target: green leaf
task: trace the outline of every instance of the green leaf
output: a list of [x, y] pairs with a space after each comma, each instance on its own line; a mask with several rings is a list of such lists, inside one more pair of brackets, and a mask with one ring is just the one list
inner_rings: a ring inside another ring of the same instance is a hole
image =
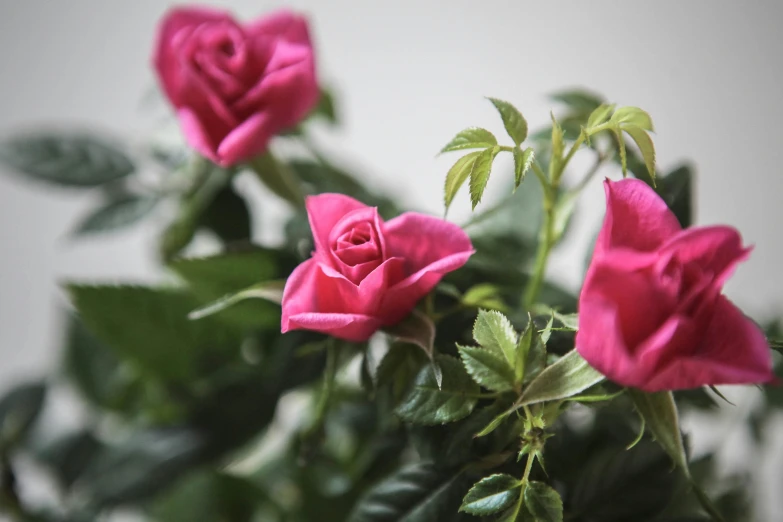
[[390, 327], [384, 328], [383, 331], [399, 341], [414, 344], [422, 349], [432, 363], [431, 367], [439, 387], [442, 383], [443, 377], [441, 368], [437, 364], [435, 360], [435, 351], [434, 347], [435, 333], [435, 326], [431, 319], [425, 314], [415, 309], [404, 320]]
[[602, 104], [594, 110], [590, 115], [585, 126], [589, 129], [596, 127], [608, 121], [616, 106], [615, 104]]
[[285, 261], [277, 251], [266, 249], [255, 249], [244, 251], [228, 252], [212, 256], [195, 258], [181, 258], [169, 263], [168, 267], [186, 282], [198, 301], [188, 313], [199, 310], [206, 315], [216, 314], [215, 319], [225, 323], [245, 328], [271, 328], [279, 326], [280, 308], [274, 302], [279, 303], [281, 288], [278, 279], [283, 272], [278, 265]]
[[470, 184], [469, 184], [472, 207], [474, 209], [481, 200], [488, 181], [490, 176], [492, 164], [500, 149], [499, 147], [495, 147], [486, 149], [477, 156], [473, 164], [470, 174]]
[[412, 389], [397, 410], [398, 415], [404, 420], [411, 423], [429, 425], [453, 422], [469, 415], [475, 406], [480, 389], [472, 380], [460, 362], [450, 356], [440, 355], [435, 358], [435, 363], [442, 369], [442, 382], [439, 387], [434, 371], [431, 366], [425, 366], [419, 373]]
[[236, 193], [229, 182], [217, 193], [212, 201], [200, 217], [199, 225], [212, 231], [225, 243], [242, 242], [249, 242], [252, 234], [251, 217], [249, 208], [245, 199]]
[[532, 481], [527, 484], [524, 493], [524, 497], [525, 505], [538, 522], [563, 522], [563, 505], [559, 494], [544, 482]]
[[126, 228], [138, 222], [154, 209], [159, 200], [153, 196], [131, 195], [125, 195], [119, 199], [111, 200], [85, 217], [74, 230], [73, 235], [78, 236], [85, 236], [110, 232]]
[[304, 194], [301, 187], [295, 170], [277, 159], [269, 153], [265, 153], [251, 160], [249, 165], [256, 174], [261, 182], [271, 191], [278, 196], [287, 201], [293, 206], [301, 208], [304, 207]]
[[594, 369], [580, 356], [575, 349], [567, 354], [541, 372], [528, 386], [524, 391], [517, 404], [521, 406], [548, 401], [563, 399], [575, 395], [604, 380], [604, 376]]
[[36, 456], [38, 460], [53, 470], [54, 474], [63, 486], [70, 488], [81, 476], [91, 461], [101, 448], [101, 444], [89, 431], [76, 431], [56, 439], [44, 446]]
[[572, 89], [551, 94], [550, 98], [566, 105], [573, 109], [583, 112], [590, 112], [597, 108], [602, 102], [601, 97], [588, 91], [580, 89]]
[[495, 311], [479, 310], [473, 329], [473, 336], [475, 341], [481, 346], [499, 356], [505, 357], [511, 368], [515, 367], [517, 354], [517, 335], [511, 323], [502, 313]]
[[619, 153], [620, 160], [623, 177], [627, 177], [627, 155], [625, 146], [625, 142], [621, 132], [618, 128], [613, 128], [612, 131], [615, 137]]
[[655, 161], [656, 161], [654, 145], [650, 137], [645, 130], [640, 127], [629, 125], [623, 125], [622, 130], [629, 134], [639, 148], [645, 163], [648, 172], [651, 178], [655, 180]]
[[460, 132], [440, 151], [441, 153], [458, 150], [482, 148], [483, 149], [493, 147], [497, 145], [497, 140], [491, 132], [485, 129], [477, 127], [470, 127]]
[[679, 425], [677, 407], [671, 392], [664, 392], [648, 393], [629, 387], [628, 392], [638, 412], [643, 419], [657, 441], [677, 465], [689, 476], [689, 469]]
[[515, 191], [524, 180], [527, 171], [531, 168], [535, 158], [535, 153], [532, 148], [528, 148], [522, 151], [518, 148], [514, 148], [513, 152], [515, 169]]
[[488, 99], [495, 107], [499, 112], [505, 128], [508, 134], [517, 146], [524, 142], [528, 133], [528, 126], [526, 121], [520, 112], [511, 104], [505, 101], [490, 97]]
[[610, 121], [624, 128], [626, 126], [635, 126], [647, 131], [654, 131], [654, 127], [650, 116], [648, 113], [637, 107], [620, 107], [613, 115]]
[[683, 165], [674, 169], [664, 176], [657, 178], [656, 182], [657, 186], [657, 191], [661, 196], [675, 215], [683, 228], [691, 226], [693, 223], [694, 191], [695, 174], [693, 168], [688, 165]]
[[426, 362], [426, 355], [420, 350], [413, 346], [393, 343], [379, 364], [376, 374], [377, 389], [389, 385], [395, 403], [401, 399], [409, 390], [414, 380]]
[[321, 117], [331, 124], [337, 124], [338, 120], [333, 93], [329, 89], [321, 88], [320, 95], [318, 103], [311, 113], [309, 117]]
[[17, 137], [0, 144], [0, 161], [17, 171], [37, 180], [68, 187], [93, 187], [126, 177], [134, 172], [135, 167], [129, 158], [112, 145], [94, 136], [57, 134], [46, 132]]
[[514, 366], [515, 377], [517, 382], [522, 382], [526, 372], [526, 368], [528, 359], [531, 349], [538, 339], [535, 330], [535, 326], [529, 314], [528, 316], [528, 323], [525, 330], [519, 339], [517, 346], [516, 363]]
[[[546, 367], [547, 357], [546, 343], [548, 342], [548, 335], [546, 338], [535, 331], [535, 326], [531, 320], [528, 326], [531, 331], [530, 333], [531, 343], [527, 353], [524, 374], [523, 382], [529, 382], [536, 378]], [[551, 320], [546, 327], [551, 329]]]
[[0, 401], [0, 448], [3, 452], [17, 444], [25, 437], [40, 413], [46, 396], [46, 386], [42, 383], [28, 383], [17, 386], [7, 393]]
[[500, 310], [499, 311], [505, 310], [506, 306], [502, 299], [500, 288], [495, 285], [487, 283], [480, 283], [468, 289], [460, 299], [462, 304], [467, 307], [471, 307]]
[[466, 370], [471, 376], [476, 383], [490, 390], [500, 392], [508, 391], [514, 388], [515, 381], [514, 372], [505, 359], [486, 349], [460, 346], [458, 345], [459, 352]]
[[506, 474], [496, 474], [484, 478], [473, 486], [464, 498], [460, 510], [478, 516], [483, 516], [496, 513], [511, 506], [517, 499], [521, 493], [521, 484], [519, 479]]
[[129, 286], [90, 286], [70, 285], [68, 289], [74, 305], [88, 329], [122, 358], [132, 362], [147, 373], [165, 380], [184, 381], [194, 378], [203, 362], [202, 358], [209, 354], [213, 357], [221, 352], [238, 350], [239, 342], [236, 332], [227, 329], [221, 324], [209, 318], [201, 321], [190, 321], [186, 315], [199, 305], [192, 297], [181, 292]]
[[550, 171], [559, 164], [563, 157], [565, 145], [563, 131], [560, 125], [555, 118], [553, 113], [550, 114], [552, 122], [551, 145], [551, 156]]
[[463, 479], [458, 472], [440, 470], [428, 462], [421, 462], [402, 469], [373, 487], [358, 503], [354, 511], [348, 518], [347, 522], [430, 522], [455, 520], [461, 498], [464, 493]]
[[235, 522], [251, 522], [258, 505], [263, 498], [263, 492], [249, 480], [217, 472], [207, 470], [191, 474], [155, 502], [152, 510], [156, 521], [163, 522], [213, 522], [221, 520]]
[[481, 151], [474, 151], [460, 158], [452, 167], [449, 171], [446, 178], [444, 192], [444, 201], [447, 211], [458, 191], [470, 175], [477, 157], [483, 152]]

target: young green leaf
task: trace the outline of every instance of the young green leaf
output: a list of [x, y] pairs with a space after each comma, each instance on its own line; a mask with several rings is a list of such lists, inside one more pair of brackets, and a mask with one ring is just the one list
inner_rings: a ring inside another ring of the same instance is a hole
[[13, 169], [34, 179], [62, 186], [73, 187], [92, 187], [127, 177], [135, 171], [135, 166], [127, 156], [114, 146], [95, 136], [41, 133], [32, 135], [20, 136], [0, 144], [0, 161]]
[[483, 348], [467, 347], [458, 345], [459, 352], [466, 370], [471, 376], [476, 383], [490, 390], [498, 392], [508, 391], [513, 389], [515, 381], [514, 373], [508, 364], [506, 360], [489, 350]]
[[416, 424], [432, 425], [453, 422], [469, 415], [475, 406], [480, 389], [472, 380], [460, 362], [452, 357], [439, 354], [435, 359], [435, 363], [442, 369], [442, 382], [439, 387], [435, 374], [429, 365], [422, 368], [417, 377], [413, 388], [397, 409], [397, 413], [403, 420]]
[[478, 307], [486, 309], [492, 309], [501, 311], [507, 308], [500, 295], [500, 289], [495, 285], [487, 283], [480, 283], [468, 289], [461, 297], [461, 303], [468, 307]]
[[517, 352], [517, 335], [511, 323], [502, 313], [495, 311], [480, 310], [475, 321], [473, 329], [473, 336], [475, 341], [484, 348], [491, 351], [500, 356], [505, 357], [512, 369], [515, 364]]
[[464, 497], [460, 511], [479, 516], [484, 516], [496, 513], [511, 506], [518, 498], [521, 493], [521, 484], [519, 479], [506, 474], [496, 474], [484, 478], [473, 486]]
[[518, 110], [511, 104], [502, 100], [489, 97], [489, 101], [493, 104], [500, 114], [505, 128], [508, 134], [517, 146], [524, 142], [528, 133], [528, 126], [526, 120]]
[[594, 369], [580, 356], [575, 349], [567, 354], [541, 372], [528, 386], [524, 391], [517, 404], [521, 406], [548, 401], [568, 398], [579, 393], [603, 380], [604, 376]]
[[650, 177], [654, 180], [655, 178], [655, 161], [656, 161], [654, 145], [652, 140], [645, 130], [640, 127], [632, 125], [622, 125], [622, 130], [629, 134], [640, 150]]
[[470, 175], [477, 157], [483, 152], [481, 151], [474, 151], [458, 159], [449, 171], [446, 177], [444, 192], [444, 200], [446, 208], [449, 208], [458, 191]]
[[623, 177], [627, 177], [627, 157], [624, 138], [619, 128], [613, 128], [612, 131], [615, 137], [619, 153], [620, 160]]
[[586, 124], [586, 128], [589, 129], [596, 127], [606, 122], [609, 118], [614, 110], [616, 106], [615, 104], [602, 104], [594, 110], [590, 115], [588, 119]]
[[111, 200], [89, 214], [78, 224], [73, 233], [74, 236], [85, 236], [120, 230], [136, 223], [149, 214], [160, 200], [154, 197], [137, 195], [127, 195], [119, 199]]
[[515, 169], [515, 191], [524, 180], [527, 171], [531, 168], [535, 158], [535, 153], [532, 148], [528, 148], [523, 151], [515, 147], [513, 152]]
[[551, 145], [551, 153], [550, 172], [557, 168], [563, 157], [565, 145], [564, 142], [564, 136], [562, 128], [555, 118], [553, 113], [550, 113], [552, 122]]
[[654, 131], [653, 121], [648, 113], [637, 107], [620, 107], [613, 115], [610, 121], [622, 127], [628, 125], [635, 126], [647, 131]]
[[563, 522], [563, 505], [559, 494], [552, 488], [544, 483], [536, 481], [530, 481], [525, 489], [524, 495], [525, 505], [534, 517], [537, 522]]
[[491, 132], [485, 129], [477, 127], [470, 127], [460, 132], [445, 146], [441, 149], [441, 153], [458, 150], [482, 148], [483, 149], [493, 147], [497, 145], [497, 139]]
[[478, 155], [473, 164], [470, 174], [470, 184], [469, 184], [472, 207], [474, 209], [480, 202], [490, 176], [492, 164], [496, 156], [501, 149], [497, 146], [491, 148], [487, 148]]

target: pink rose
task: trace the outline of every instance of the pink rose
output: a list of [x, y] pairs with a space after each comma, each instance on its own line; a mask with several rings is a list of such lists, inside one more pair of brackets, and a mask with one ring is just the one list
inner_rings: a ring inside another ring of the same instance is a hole
[[263, 153], [271, 136], [298, 123], [315, 105], [319, 96], [314, 67], [313, 51], [305, 19], [287, 11], [281, 11], [246, 25], [240, 25], [228, 13], [199, 7], [184, 7], [171, 10], [162, 21], [158, 33], [154, 61], [161, 85], [170, 101], [174, 105], [187, 141], [200, 153], [220, 165], [229, 166]]
[[366, 340], [379, 329], [399, 322], [408, 315], [420, 299], [430, 292], [445, 274], [464, 265], [473, 252], [471, 241], [461, 228], [444, 220], [416, 213], [406, 213], [385, 223], [378, 215], [377, 209], [340, 194], [324, 194], [307, 198], [306, 205], [315, 245], [314, 255], [296, 268], [287, 281], [282, 299], [282, 332], [299, 329], [319, 331], [339, 338], [354, 341]]
[[579, 300], [579, 330], [576, 337], [577, 350], [592, 365], [614, 382], [648, 391], [686, 389], [706, 385], [768, 382], [774, 380], [770, 351], [763, 332], [720, 292], [737, 264], [748, 257], [751, 248], [743, 248], [739, 233], [731, 227], [717, 226], [683, 229], [661, 198], [641, 180], [627, 179], [617, 182], [605, 182], [607, 212]]

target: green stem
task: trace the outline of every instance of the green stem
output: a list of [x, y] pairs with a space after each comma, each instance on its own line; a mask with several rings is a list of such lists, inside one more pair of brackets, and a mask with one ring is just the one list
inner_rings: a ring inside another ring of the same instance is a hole
[[533, 268], [532, 278], [525, 289], [523, 297], [523, 304], [526, 309], [530, 309], [536, 301], [545, 277], [546, 267], [551, 250], [554, 245], [554, 222], [555, 216], [556, 188], [549, 186], [544, 186], [544, 199], [543, 208], [544, 212], [542, 224], [539, 234], [539, 239], [534, 267]]
[[333, 339], [329, 339], [327, 343], [327, 359], [322, 390], [316, 407], [316, 411], [314, 425], [317, 429], [323, 424], [330, 405], [330, 399], [334, 389], [338, 363], [338, 353], [336, 345]]

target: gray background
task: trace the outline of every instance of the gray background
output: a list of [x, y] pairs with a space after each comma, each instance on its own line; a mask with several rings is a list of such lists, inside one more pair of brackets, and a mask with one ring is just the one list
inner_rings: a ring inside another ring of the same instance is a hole
[[[318, 141], [338, 158], [346, 158], [370, 172], [377, 184], [396, 196], [405, 196], [413, 207], [440, 214], [442, 180], [454, 157], [434, 158], [434, 154], [458, 129], [478, 124], [503, 134], [498, 118], [484, 96], [496, 96], [518, 105], [533, 128], [545, 124], [551, 107], [544, 94], [568, 86], [584, 85], [620, 104], [637, 105], [652, 113], [659, 163], [665, 170], [686, 159], [698, 165], [698, 223], [735, 225], [755, 250], [727, 287], [727, 291], [749, 314], [762, 319], [783, 308], [782, 239], [779, 226], [783, 217], [780, 132], [783, 34], [780, 30], [781, 2], [680, 2], [418, 1], [378, 2], [305, 0], [287, 3], [311, 16], [322, 78], [337, 87], [344, 126], [336, 132], [319, 129]], [[155, 84], [148, 60], [156, 22], [169, 4], [158, 0], [0, 0], [0, 136], [44, 124], [95, 127], [137, 142], [160, 125], [157, 118], [141, 109], [141, 98]], [[66, 238], [77, 217], [87, 209], [91, 196], [72, 191], [48, 191], [7, 175], [0, 178], [0, 388], [57, 364], [58, 308], [65, 303], [57, 283], [65, 278], [149, 281], [160, 277], [153, 254], [154, 223], [108, 239], [73, 242]], [[780, 440], [770, 454], [749, 447], [746, 434], [730, 430], [749, 402], [730, 410], [717, 427], [710, 421], [692, 422], [697, 444], [721, 443], [734, 448], [726, 459], [736, 465], [751, 458], [772, 470], [781, 468]], [[577, 289], [583, 251], [603, 212], [603, 194], [597, 181], [590, 186], [577, 225], [577, 239], [560, 251], [550, 271], [563, 283]], [[246, 19], [279, 5], [260, 1], [218, 1]], [[453, 216], [458, 221], [467, 217], [467, 194], [461, 194]], [[571, 177], [586, 165], [587, 157], [577, 159]], [[276, 221], [257, 209], [256, 218]], [[609, 168], [604, 174], [615, 178], [619, 173]]]

